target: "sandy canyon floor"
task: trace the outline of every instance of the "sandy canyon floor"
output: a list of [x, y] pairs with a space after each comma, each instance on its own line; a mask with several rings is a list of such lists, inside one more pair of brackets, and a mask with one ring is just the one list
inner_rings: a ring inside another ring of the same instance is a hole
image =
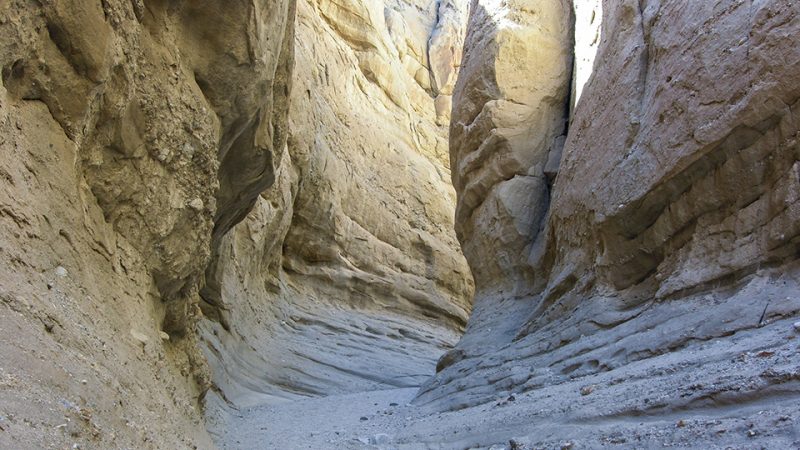
[[522, 393], [506, 392], [491, 403], [449, 412], [436, 412], [435, 405], [414, 405], [416, 388], [395, 389], [307, 399], [258, 406], [211, 418], [210, 428], [219, 446], [225, 449], [537, 449], [620, 448], [795, 448], [800, 442], [800, 399], [796, 394], [800, 376], [796, 355], [800, 347], [800, 335], [788, 318], [737, 333], [723, 341], [696, 342], [681, 351], [650, 358], [613, 370]]

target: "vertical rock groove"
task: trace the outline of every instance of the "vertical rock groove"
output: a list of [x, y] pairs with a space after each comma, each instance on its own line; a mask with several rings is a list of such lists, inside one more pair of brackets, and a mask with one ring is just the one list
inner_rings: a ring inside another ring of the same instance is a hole
[[479, 298], [493, 294], [526, 295], [533, 280], [527, 257], [548, 208], [550, 196], [546, 170], [554, 177], [566, 128], [572, 68], [573, 24], [571, 3], [565, 2], [539, 2], [529, 8], [512, 3], [501, 9], [491, 2], [475, 2], [470, 18], [470, 29], [465, 46], [464, 66], [455, 90], [450, 145], [453, 182], [458, 194], [456, 229], [476, 280]]

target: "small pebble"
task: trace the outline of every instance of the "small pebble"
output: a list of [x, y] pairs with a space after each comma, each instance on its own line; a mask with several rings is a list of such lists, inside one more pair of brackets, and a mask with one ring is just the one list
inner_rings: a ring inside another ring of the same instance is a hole
[[199, 211], [203, 210], [204, 206], [204, 202], [199, 198], [195, 198], [189, 203], [189, 207], [195, 211]]
[[182, 153], [188, 158], [192, 158], [195, 152], [195, 149], [189, 142], [185, 143], [182, 149]]
[[373, 445], [385, 445], [390, 443], [391, 442], [391, 438], [389, 435], [380, 433], [382, 434], [377, 434], [372, 437], [369, 439], [369, 443]]
[[146, 344], [147, 343], [149, 339], [147, 335], [136, 330], [131, 330], [130, 333], [134, 338], [135, 339], [142, 344]]
[[798, 321], [793, 324], [793, 327], [796, 332], [800, 332], [800, 321]]
[[56, 276], [60, 277], [62, 278], [67, 276], [68, 275], [68, 271], [62, 266], [58, 266], [57, 268], [56, 266], [55, 272]]
[[363, 416], [361, 418], [360, 416], [360, 421], [367, 421], [368, 419], [367, 417]]

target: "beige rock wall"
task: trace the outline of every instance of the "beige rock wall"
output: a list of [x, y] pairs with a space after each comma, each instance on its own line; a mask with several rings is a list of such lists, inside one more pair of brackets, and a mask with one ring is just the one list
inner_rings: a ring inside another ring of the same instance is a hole
[[[239, 406], [303, 395], [336, 394], [421, 384], [434, 370], [436, 358], [454, 344], [470, 313], [473, 288], [470, 272], [453, 231], [455, 193], [450, 183], [446, 127], [436, 106], [447, 100], [455, 80], [466, 23], [466, 4], [459, 2], [350, 0], [342, 2], [315, 0], [299, 2], [297, 24], [297, 60], [290, 114], [290, 138], [287, 152], [282, 156], [276, 185], [264, 193], [251, 215], [224, 240], [216, 274], [223, 304], [218, 320], [205, 323], [205, 334], [220, 395]], [[226, 413], [221, 409], [210, 414], [214, 426], [225, 427]]]
[[[751, 4], [733, 1], [687, 5], [680, 1], [604, 1], [596, 58], [590, 70], [583, 56], [593, 54], [594, 39], [577, 39], [576, 92], [587, 70], [591, 72], [573, 112], [543, 229], [525, 224], [525, 233], [510, 233], [499, 225], [516, 223], [492, 211], [491, 220], [459, 222], [461, 238], [469, 261], [501, 260], [497, 255], [514, 254], [517, 265], [493, 269], [488, 277], [476, 272], [476, 308], [463, 341], [440, 362], [441, 373], [424, 389], [420, 402], [437, 401], [454, 408], [485, 401], [505, 392], [545, 389], [562, 382], [608, 371], [620, 396], [636, 376], [657, 378], [658, 370], [647, 371], [649, 365], [662, 364], [674, 373], [686, 367], [708, 380], [698, 395], [740, 401], [765, 398], [770, 389], [797, 390], [752, 368], [724, 369], [730, 378], [715, 376], [719, 365], [747, 352], [758, 353], [769, 336], [790, 334], [792, 319], [800, 309], [798, 271], [798, 115], [800, 53], [796, 44], [800, 13], [797, 3], [776, 0]], [[462, 139], [459, 129], [492, 110], [494, 103], [472, 93], [502, 90], [503, 82], [470, 69], [473, 56], [467, 51], [456, 94], [451, 150], [460, 211], [470, 204], [486, 209], [484, 196], [471, 193], [490, 189], [499, 174], [537, 170], [544, 158], [529, 149], [515, 171], [503, 172], [495, 159], [476, 159], [474, 148], [488, 136], [505, 136], [505, 126], [489, 121], [476, 139]], [[686, 386], [675, 380], [658, 385], [660, 405], [641, 403], [627, 411], [608, 406], [607, 417], [637, 417], [680, 408]], [[513, 150], [551, 139], [556, 113], [529, 117], [521, 122], [534, 132]], [[512, 82], [531, 90], [543, 85], [536, 78], [542, 59], [519, 57]], [[478, 42], [502, 20], [474, 9], [466, 42]], [[515, 300], [513, 295], [485, 289], [498, 281], [509, 284], [528, 279], [528, 295]], [[731, 349], [699, 362], [692, 356], [711, 340]], [[576, 4], [576, 27], [585, 21], [591, 2]], [[520, 209], [543, 209], [541, 200], [520, 201]], [[564, 27], [553, 27], [541, 42], [564, 36]], [[723, 414], [724, 405], [713, 400], [705, 414]], [[480, 67], [501, 65], [502, 54], [488, 58]], [[541, 13], [532, 22], [543, 28], [552, 21]], [[548, 99], [538, 98], [533, 107], [551, 108]], [[525, 260], [534, 276], [519, 277]], [[512, 35], [524, 36], [528, 28], [510, 29]], [[625, 366], [638, 374], [617, 375]], [[463, 225], [481, 224], [480, 234]], [[590, 415], [603, 418], [605, 405]], [[473, 172], [458, 169], [476, 161]], [[504, 14], [523, 14], [519, 5]], [[514, 189], [509, 192], [521, 197], [524, 190]], [[727, 383], [748, 388], [730, 390]], [[747, 333], [744, 341], [731, 336]], [[472, 85], [489, 87], [470, 91]]]
[[[454, 326], [465, 321], [469, 308], [472, 282], [452, 232], [453, 189], [448, 181], [446, 129], [435, 125], [434, 95], [416, 81], [417, 70], [411, 71], [400, 64], [397, 57], [404, 52], [390, 46], [392, 41], [409, 42], [420, 34], [393, 35], [386, 30], [385, 45], [393, 51], [380, 64], [394, 84], [402, 85], [402, 108], [387, 102], [386, 87], [371, 80], [368, 72], [352, 70], [354, 59], [361, 54], [349, 45], [343, 46], [337, 34], [325, 36], [314, 30], [320, 24], [314, 15], [300, 16], [300, 26], [308, 26], [308, 32], [299, 34], [300, 54], [307, 57], [308, 64], [297, 65], [298, 96], [290, 116], [293, 130], [291, 156], [300, 173], [300, 187], [293, 220], [285, 245], [286, 267], [311, 278], [330, 278], [345, 283], [353, 296], [352, 302], [387, 302], [379, 292], [384, 290], [391, 299], [385, 306], [422, 315], [426, 311], [438, 319], [448, 320]], [[367, 28], [387, 29], [382, 17], [396, 14], [408, 16], [400, 28], [431, 36], [436, 25], [436, 1], [419, 4], [377, 4], [385, 13]], [[451, 53], [432, 61], [441, 66], [455, 65]], [[367, 289], [367, 295], [359, 300], [361, 289]], [[332, 31], [338, 34], [338, 24], [331, 24]]]
[[[433, 371], [436, 356], [454, 344], [470, 312], [473, 282], [452, 230], [455, 193], [450, 183], [447, 131], [451, 95], [460, 63], [468, 6], [461, 1], [314, 1], [301, 3], [295, 41], [295, 5], [289, 1], [181, 2], [155, 0], [31, 2], [18, 0], [0, 3], [1, 125], [3, 129], [2, 251], [10, 265], [2, 274], [2, 357], [14, 364], [2, 365], [2, 447], [172, 447], [211, 446], [201, 422], [201, 404], [207, 402], [211, 426], [226, 413], [218, 401], [246, 405], [270, 399], [419, 384]], [[301, 59], [294, 68], [295, 42]]]
[[569, 2], [510, 3], [504, 7], [492, 1], [478, 1], [473, 4], [465, 50], [464, 66], [455, 90], [450, 142], [453, 183], [457, 191], [456, 230], [475, 277], [479, 298], [491, 292], [512, 296], [527, 294], [533, 281], [527, 258], [549, 205], [550, 185], [555, 174], [566, 129], [572, 68], [572, 12]]
[[216, 238], [244, 217], [261, 191], [274, 181], [274, 160], [285, 148], [294, 7], [290, 1], [199, 2], [90, 0], [33, 2], [14, 0], [0, 2], [0, 93], [2, 168], [2, 275], [0, 328], [5, 335], [0, 350], [3, 421], [0, 448], [73, 448], [180, 448], [211, 445], [202, 425], [199, 402], [209, 385], [209, 374], [195, 341], [198, 295]]

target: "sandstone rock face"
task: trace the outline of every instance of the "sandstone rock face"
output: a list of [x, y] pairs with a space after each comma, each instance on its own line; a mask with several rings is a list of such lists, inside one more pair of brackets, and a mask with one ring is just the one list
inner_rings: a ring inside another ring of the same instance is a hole
[[[519, 67], [508, 82], [471, 68], [476, 54], [468, 50], [455, 95], [451, 149], [454, 178], [464, 222], [457, 220], [463, 245], [476, 275], [476, 308], [464, 339], [440, 364], [441, 372], [425, 387], [419, 401], [457, 408], [483, 402], [505, 392], [535, 391], [544, 395], [557, 384], [586, 377], [597, 380], [615, 398], [637, 398], [634, 379], [651, 378], [656, 404], [640, 400], [628, 405], [596, 403], [589, 409], [565, 407], [552, 414], [565, 422], [646, 415], [684, 409], [692, 417], [701, 398], [712, 398], [704, 414], [715, 415], [723, 401], [765, 400], [776, 389], [796, 399], [797, 389], [786, 378], [770, 376], [761, 365], [751, 366], [742, 355], [784, 355], [771, 362], [779, 373], [793, 362], [783, 338], [792, 338], [790, 317], [800, 311], [798, 173], [800, 148], [797, 144], [800, 52], [796, 43], [800, 4], [776, 0], [751, 4], [732, 1], [698, 4], [689, 9], [683, 1], [603, 1], [600, 36], [593, 67], [584, 65], [594, 52], [594, 39], [576, 38], [575, 92], [583, 90], [574, 109], [548, 205], [541, 193], [519, 201], [517, 210], [536, 212], [480, 215], [507, 192], [522, 196], [522, 190], [491, 189], [500, 181], [529, 171], [539, 175], [549, 143], [561, 130], [567, 108], [554, 109], [551, 96], [534, 97], [527, 109], [536, 112], [519, 122], [532, 131], [525, 140], [509, 141], [506, 123], [476, 120], [497, 109], [497, 99], [506, 84], [541, 90], [542, 61], [561, 83], [570, 83], [563, 58], [514, 58]], [[504, 21], [477, 8], [472, 13], [467, 38], [467, 49]], [[508, 33], [521, 37], [531, 28], [551, 29], [542, 41], [566, 44], [565, 29], [539, 13], [529, 27], [510, 27]], [[575, 7], [576, 27], [593, 11], [601, 13], [595, 2], [578, 2]], [[486, 261], [501, 260], [497, 255], [513, 255], [515, 263], [481, 274]], [[686, 394], [688, 386], [660, 377], [665, 372], [683, 380], [704, 380], [696, 393]], [[522, 278], [529, 295], [519, 298], [494, 285], [516, 286]], [[490, 157], [477, 158], [484, 143], [499, 142]], [[479, 67], [503, 64], [503, 52], [497, 52]], [[514, 6], [502, 14], [517, 18], [526, 8]], [[500, 165], [498, 155], [515, 155], [510, 164]], [[708, 354], [710, 341], [725, 344]], [[462, 137], [477, 127], [476, 140]]]
[[[476, 1], [452, 0], [4, 0], [0, 5], [0, 277], [0, 448], [213, 448], [214, 444], [264, 443], [259, 428], [279, 400], [369, 391], [341, 410], [335, 398], [285, 409], [305, 421], [304, 405], [324, 405], [314, 419], [345, 411], [312, 441], [302, 426], [298, 443], [406, 446], [596, 448], [611, 444], [744, 447], [753, 436], [770, 449], [798, 447], [797, 320], [800, 304], [800, 4], [788, 0], [688, 2], [675, 0]], [[340, 424], [358, 434], [340, 436]]]
[[[460, 2], [350, 0], [343, 2], [316, 0], [298, 3], [295, 77], [290, 112], [290, 138], [287, 150], [277, 161], [276, 185], [263, 193], [251, 215], [223, 239], [218, 262], [207, 279], [216, 280], [220, 308], [202, 328], [220, 397], [240, 407], [300, 396], [335, 394], [419, 385], [433, 373], [437, 357], [455, 343], [469, 315], [474, 283], [453, 231], [455, 193], [450, 183], [446, 126], [441, 126], [440, 102], [447, 101], [456, 77], [468, 6]], [[210, 411], [211, 425], [223, 432], [227, 420], [223, 409]]]
[[[0, 2], [0, 126], [2, 130], [2, 253], [7, 268], [2, 274], [3, 382], [4, 420], [0, 446], [12, 448], [71, 447], [73, 443], [86, 447], [175, 448], [211, 445], [201, 425], [198, 402], [209, 385], [207, 369], [195, 342], [198, 295], [209, 258], [220, 236], [246, 215], [259, 195], [275, 178], [274, 160], [284, 152], [292, 59], [294, 5], [290, 1], [180, 2], [154, 0], [54, 1], [34, 2], [15, 0]], [[37, 431], [27, 423], [56, 432], [54, 437]]]
[[[779, 265], [796, 257], [795, 197], [797, 148], [792, 137], [797, 127], [792, 110], [799, 87], [793, 72], [800, 54], [784, 37], [794, 29], [798, 6], [784, 8], [784, 2], [768, 2], [752, 10], [734, 3], [716, 6], [706, 5], [692, 14], [682, 13], [677, 4], [653, 2], [640, 11], [624, 4], [611, 8], [606, 36], [625, 36], [625, 52], [601, 46], [598, 59], [626, 70], [604, 76], [609, 80], [601, 92], [592, 85], [604, 81], [596, 76], [587, 88], [593, 93], [577, 110], [564, 161], [565, 176], [559, 178], [548, 232], [555, 237], [552, 273], [582, 275], [583, 267], [594, 266], [599, 284], [620, 291], [632, 288], [641, 291], [641, 296], [665, 299], [730, 277], [739, 278], [763, 266]], [[712, 27], [727, 31], [693, 40], [665, 28], [673, 22], [695, 28]], [[713, 54], [721, 54], [711, 66], [705, 61]], [[606, 130], [615, 123], [620, 131], [609, 135]], [[621, 101], [623, 92], [639, 101]], [[608, 143], [598, 148], [594, 145], [601, 139]], [[604, 115], [591, 113], [606, 108]], [[784, 61], [777, 67], [771, 62]]]
[[[287, 5], [269, 2], [245, 2], [233, 9], [222, 1], [196, 6], [155, 1], [136, 5], [93, 2], [48, 2], [41, 8], [25, 8], [20, 1], [6, 5], [4, 84], [11, 98], [43, 101], [68, 137], [81, 147], [80, 162], [86, 181], [111, 224], [141, 251], [165, 299], [180, 298], [185, 306], [209, 258], [208, 234], [214, 226], [219, 236], [248, 212], [258, 194], [273, 181], [272, 152], [284, 146], [292, 36]], [[166, 326], [179, 332], [185, 315], [182, 311]], [[230, 26], [232, 33], [208, 33], [209, 28]], [[187, 240], [198, 245], [185, 246]]]
[[[13, 424], [0, 423], [4, 447], [43, 447], [45, 436], [24, 426], [31, 420], [62, 433], [49, 445], [176, 448], [211, 445], [200, 423], [200, 400], [206, 396], [213, 423], [218, 399], [242, 405], [271, 399], [420, 384], [432, 373], [437, 356], [454, 344], [470, 313], [474, 283], [453, 231], [455, 192], [450, 184], [447, 125], [469, 7], [461, 1], [303, 1], [297, 18], [291, 1], [183, 2], [152, 0], [31, 3], [19, 0], [0, 5], [3, 151], [2, 249], [13, 267], [2, 274], [3, 332], [8, 334], [1, 354], [20, 368], [3, 367], [3, 405]], [[300, 62], [294, 70], [294, 42], [298, 42]], [[43, 399], [33, 411], [29, 398]], [[38, 355], [43, 364], [22, 361]]]
[[503, 292], [509, 295], [523, 295], [532, 281], [527, 258], [548, 206], [550, 185], [548, 159], [557, 165], [566, 128], [572, 58], [571, 8], [568, 2], [538, 2], [530, 7], [512, 3], [502, 9], [492, 2], [475, 2], [469, 24], [470, 30], [464, 52], [466, 57], [456, 89], [451, 128], [450, 153], [453, 166], [453, 183], [458, 192], [456, 229], [475, 277], [479, 299], [489, 292]]

